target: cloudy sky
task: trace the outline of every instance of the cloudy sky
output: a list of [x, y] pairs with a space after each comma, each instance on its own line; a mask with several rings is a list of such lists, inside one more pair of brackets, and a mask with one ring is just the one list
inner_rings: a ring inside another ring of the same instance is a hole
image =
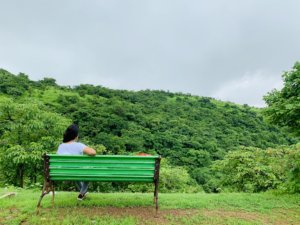
[[144, 89], [159, 89], [213, 97], [218, 99], [256, 106], [265, 106], [261, 97], [274, 88], [282, 88], [281, 74], [292, 67], [295, 61], [300, 60], [300, 0], [294, 0], [205, 0], [87, 0], [47, 0], [8, 1], [0, 0], [0, 67], [14, 73], [25, 72], [32, 80], [38, 80], [44, 77], [54, 77], [60, 85], [75, 85], [83, 83], [106, 86], [115, 89], [139, 90]]

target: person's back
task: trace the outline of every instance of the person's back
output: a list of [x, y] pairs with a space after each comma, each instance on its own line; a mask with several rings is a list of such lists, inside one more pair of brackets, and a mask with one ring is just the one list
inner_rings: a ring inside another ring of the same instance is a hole
[[[78, 129], [77, 125], [73, 124], [73, 125], [69, 126], [66, 130], [63, 137], [63, 143], [60, 144], [57, 151], [57, 154], [62, 155], [81, 155], [86, 154], [91, 156], [95, 156], [97, 152], [93, 149], [83, 144], [84, 143], [77, 142], [78, 138], [79, 129]], [[78, 196], [78, 200], [83, 200], [86, 194], [87, 194], [88, 184], [87, 182], [76, 182], [77, 185], [80, 192]]]
[[58, 154], [65, 155], [63, 154], [70, 155], [83, 155], [84, 150], [87, 146], [79, 142], [71, 142], [67, 143], [61, 143], [58, 148], [57, 153]]
[[83, 144], [84, 143], [77, 142], [78, 140], [79, 128], [74, 124], [73, 124], [67, 128], [63, 136], [63, 143], [59, 145], [57, 152], [57, 154], [79, 155], [86, 154], [92, 156], [96, 155], [96, 151], [93, 149]]

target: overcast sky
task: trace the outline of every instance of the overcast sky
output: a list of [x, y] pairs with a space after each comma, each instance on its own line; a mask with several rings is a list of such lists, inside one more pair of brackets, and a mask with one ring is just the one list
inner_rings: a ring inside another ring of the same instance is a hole
[[274, 88], [282, 88], [281, 76], [283, 72], [291, 69], [296, 60], [300, 60], [300, 0], [194, 0], [168, 0], [81, 0], [34, 0], [21, 1], [11, 0], [0, 0], [0, 67], [14, 73], [24, 72], [33, 80], [38, 80], [44, 77], [54, 77], [60, 85], [74, 85], [85, 83], [104, 86], [115, 89], [139, 90], [144, 89], [159, 89], [213, 97], [218, 99], [256, 106], [265, 106], [261, 97]]

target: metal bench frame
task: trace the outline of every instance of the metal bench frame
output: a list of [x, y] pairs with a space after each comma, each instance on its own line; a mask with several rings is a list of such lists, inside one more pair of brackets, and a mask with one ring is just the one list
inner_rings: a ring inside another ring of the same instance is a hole
[[[51, 179], [50, 172], [51, 168], [50, 167], [50, 160], [51, 156], [44, 153], [43, 157], [44, 161], [44, 183], [42, 191], [42, 193], [38, 202], [37, 207], [38, 209], [41, 205], [41, 202], [44, 196], [49, 193], [51, 192], [53, 193], [52, 198], [52, 206], [54, 206], [54, 199], [55, 193], [54, 180]], [[158, 209], [158, 195], [159, 179], [159, 175], [161, 156], [156, 156], [155, 159], [154, 174], [153, 178], [154, 188], [154, 200], [156, 212], [156, 216], [157, 215]], [[134, 156], [132, 157], [139, 158], [145, 158], [148, 156]], [[122, 181], [112, 181], [115, 182], [124, 182]], [[126, 156], [126, 157], [130, 158], [130, 156]], [[114, 157], [118, 157], [119, 156], [112, 156]], [[120, 157], [124, 157], [125, 156], [120, 156]], [[107, 155], [106, 155], [106, 156], [110, 157]]]

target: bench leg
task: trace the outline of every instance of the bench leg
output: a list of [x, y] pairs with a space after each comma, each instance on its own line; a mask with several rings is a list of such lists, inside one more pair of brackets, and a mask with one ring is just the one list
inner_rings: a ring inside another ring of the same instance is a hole
[[43, 199], [43, 197], [51, 191], [53, 191], [53, 195], [52, 202], [54, 205], [54, 187], [51, 181], [50, 182], [44, 181], [44, 184], [43, 188], [42, 193], [38, 202], [37, 207], [38, 208], [40, 207], [42, 199]]
[[37, 207], [38, 209], [40, 206], [41, 202], [43, 198], [47, 193], [46, 192], [42, 192], [42, 193], [38, 202]]
[[55, 193], [54, 184], [55, 183], [51, 182], [52, 189], [51, 187], [53, 195], [52, 196], [52, 207], [54, 207], [54, 201]]
[[153, 184], [155, 184], [154, 197], [155, 206], [156, 210], [156, 218], [158, 215], [158, 181], [157, 181]]

